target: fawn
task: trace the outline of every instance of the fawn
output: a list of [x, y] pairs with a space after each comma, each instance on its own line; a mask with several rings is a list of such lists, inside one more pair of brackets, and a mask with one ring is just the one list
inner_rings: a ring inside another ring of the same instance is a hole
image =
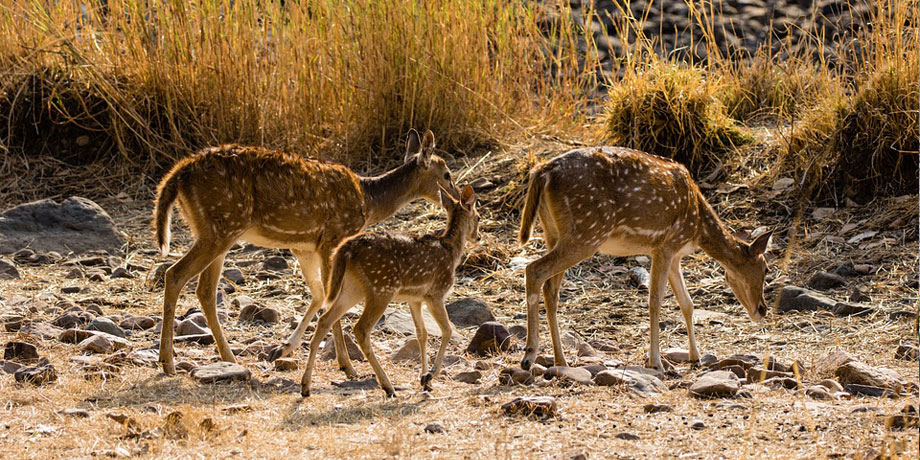
[[[354, 305], [362, 301], [366, 305], [354, 328], [354, 335], [361, 349], [374, 371], [381, 387], [389, 397], [395, 396], [395, 390], [375, 356], [370, 341], [370, 330], [379, 320], [391, 301], [405, 301], [409, 303], [419, 345], [421, 365], [420, 380], [423, 390], [430, 391], [432, 381], [440, 371], [452, 330], [444, 302], [455, 281], [455, 271], [459, 264], [467, 241], [474, 242], [480, 239], [478, 224], [479, 218], [472, 188], [467, 184], [462, 190], [459, 203], [442, 190], [439, 197], [448, 214], [447, 228], [439, 235], [426, 235], [412, 238], [390, 233], [363, 233], [346, 240], [336, 251], [333, 257], [324, 306], [326, 311], [319, 319], [310, 344], [309, 358], [301, 383], [301, 394], [305, 397], [310, 395], [310, 380], [319, 345], [333, 324]], [[442, 331], [441, 342], [432, 368], [427, 373], [427, 331], [423, 321], [421, 307], [424, 301]]]
[[[164, 256], [168, 253], [171, 208], [177, 201], [196, 240], [186, 254], [166, 271], [163, 322], [158, 359], [167, 375], [175, 373], [173, 354], [174, 314], [180, 290], [194, 276], [200, 273], [196, 292], [222, 361], [236, 362], [219, 324], [216, 309], [216, 290], [226, 252], [239, 239], [264, 247], [290, 249], [300, 263], [303, 276], [314, 298], [304, 318], [312, 318], [321, 306], [330, 254], [342, 240], [391, 215], [408, 203], [420, 197], [437, 204], [440, 188], [459, 196], [446, 163], [434, 154], [435, 136], [428, 130], [421, 142], [416, 131], [410, 130], [404, 164], [378, 177], [360, 177], [346, 167], [261, 148], [229, 145], [204, 149], [196, 155], [180, 160], [159, 184], [154, 215], [156, 240]], [[341, 325], [337, 322], [334, 329], [335, 345], [338, 362], [349, 378], [357, 377], [345, 349]], [[288, 354], [300, 343], [291, 342], [283, 349], [275, 349], [273, 359]], [[297, 331], [301, 336], [306, 325], [304, 320]]]
[[749, 244], [734, 237], [726, 228], [694, 182], [684, 166], [676, 162], [634, 150], [615, 146], [572, 150], [535, 167], [530, 174], [527, 194], [522, 216], [519, 239], [523, 245], [528, 241], [536, 215], [541, 219], [547, 252], [526, 267], [527, 342], [521, 367], [528, 370], [534, 362], [538, 351], [538, 302], [542, 291], [553, 344], [555, 365], [566, 365], [558, 330], [557, 315], [559, 291], [565, 270], [599, 252], [619, 256], [647, 254], [652, 260], [649, 293], [650, 331], [649, 365], [664, 371], [659, 353], [659, 311], [668, 280], [678, 302], [687, 327], [690, 360], [698, 363], [699, 357], [693, 330], [692, 314], [694, 306], [684, 282], [680, 264], [681, 258], [699, 248], [720, 263], [726, 271], [727, 282], [752, 319], [758, 322], [768, 313], [762, 290], [768, 266], [763, 256], [772, 232], [761, 235]]

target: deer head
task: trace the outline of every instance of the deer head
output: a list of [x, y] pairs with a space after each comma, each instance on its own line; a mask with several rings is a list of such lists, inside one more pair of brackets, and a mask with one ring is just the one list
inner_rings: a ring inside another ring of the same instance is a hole
[[767, 305], [763, 295], [764, 282], [768, 267], [764, 255], [773, 232], [771, 231], [758, 236], [752, 243], [738, 241], [742, 258], [725, 265], [726, 273], [726, 279], [732, 291], [747, 311], [752, 320], [759, 322], [767, 315]]
[[443, 189], [439, 191], [441, 206], [447, 210], [450, 221], [448, 225], [448, 229], [452, 227], [455, 221], [461, 233], [469, 243], [480, 241], [481, 237], [479, 230], [479, 214], [476, 208], [476, 197], [471, 185], [465, 185], [460, 195], [460, 200], [455, 200]]
[[421, 141], [417, 132], [413, 128], [408, 134], [405, 163], [414, 162], [417, 168], [417, 182], [421, 188], [418, 193], [426, 200], [434, 204], [439, 203], [439, 190], [446, 190], [453, 199], [460, 199], [460, 192], [453, 183], [450, 170], [443, 159], [434, 154], [435, 144], [434, 134], [431, 130], [427, 130]]

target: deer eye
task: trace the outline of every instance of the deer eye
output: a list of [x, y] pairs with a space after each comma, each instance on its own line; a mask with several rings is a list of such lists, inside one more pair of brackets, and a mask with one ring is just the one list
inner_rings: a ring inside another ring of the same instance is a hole
[[449, 171], [444, 173], [444, 179], [449, 181], [451, 177], [451, 175]]

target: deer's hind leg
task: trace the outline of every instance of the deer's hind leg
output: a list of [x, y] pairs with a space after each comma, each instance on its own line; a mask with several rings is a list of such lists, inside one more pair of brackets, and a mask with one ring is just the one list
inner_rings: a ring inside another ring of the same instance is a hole
[[436, 321], [441, 331], [441, 342], [433, 365], [430, 371], [422, 376], [421, 383], [423, 387], [426, 391], [431, 391], [431, 382], [439, 373], [442, 367], [444, 356], [452, 336], [453, 330], [444, 302], [443, 297], [434, 297], [426, 300], [429, 310]]
[[220, 325], [217, 313], [216, 298], [217, 288], [223, 265], [226, 253], [218, 256], [200, 273], [196, 290], [196, 294], [200, 302], [209, 327], [214, 337], [218, 351], [222, 361], [235, 363], [236, 361]]
[[395, 397], [395, 389], [376, 357], [373, 351], [370, 339], [370, 332], [373, 327], [381, 318], [393, 295], [380, 295], [378, 296], [370, 296], [366, 299], [364, 311], [354, 327], [355, 338], [357, 342], [376, 375], [379, 384], [386, 393], [387, 397]]
[[170, 375], [175, 374], [175, 368], [173, 356], [173, 350], [175, 315], [176, 304], [181, 290], [191, 278], [200, 273], [219, 256], [226, 253], [235, 238], [216, 239], [211, 235], [200, 235], [192, 247], [182, 258], [165, 271], [165, 287], [163, 320], [159, 350], [159, 360], [165, 373]]
[[300, 264], [302, 277], [307, 284], [312, 297], [311, 302], [300, 322], [295, 330], [281, 347], [274, 349], [269, 357], [269, 361], [288, 356], [301, 344], [307, 327], [313, 318], [322, 306], [325, 296], [320, 257], [318, 253], [305, 251], [292, 251]]
[[326, 303], [324, 305], [327, 309], [320, 317], [318, 321], [313, 335], [310, 341], [309, 354], [307, 365], [301, 380], [301, 395], [307, 398], [310, 394], [310, 386], [312, 371], [318, 351], [319, 345], [330, 331], [335, 323], [351, 308], [360, 301], [362, 294], [356, 286], [353, 280], [349, 280], [343, 287], [341, 292], [334, 303], [330, 304]]
[[428, 364], [427, 348], [428, 332], [422, 314], [422, 302], [410, 302], [409, 304], [411, 315], [416, 331], [416, 338], [419, 346], [420, 358], [420, 372], [419, 376], [422, 386], [425, 391], [430, 391], [430, 385], [428, 385], [426, 379]]

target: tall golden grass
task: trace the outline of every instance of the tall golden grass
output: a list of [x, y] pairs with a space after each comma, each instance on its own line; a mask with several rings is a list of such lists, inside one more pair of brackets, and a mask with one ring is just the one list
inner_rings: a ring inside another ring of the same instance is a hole
[[0, 7], [1, 104], [6, 108], [3, 139], [7, 143], [33, 135], [24, 127], [38, 124], [48, 130], [68, 124], [113, 140], [107, 148], [133, 163], [162, 165], [197, 147], [222, 142], [254, 143], [352, 161], [387, 153], [398, 156], [397, 141], [411, 127], [435, 130], [442, 149], [468, 151], [500, 139], [509, 130], [541, 129], [547, 119], [563, 126], [584, 98], [586, 81], [567, 47], [576, 31], [569, 19], [561, 15], [550, 32], [539, 28], [540, 19], [527, 2], [502, 0], [422, 2], [406, 0], [327, 0], [285, 3], [248, 0], [152, 1], [110, 0], [105, 8], [95, 2], [20, 2]]

